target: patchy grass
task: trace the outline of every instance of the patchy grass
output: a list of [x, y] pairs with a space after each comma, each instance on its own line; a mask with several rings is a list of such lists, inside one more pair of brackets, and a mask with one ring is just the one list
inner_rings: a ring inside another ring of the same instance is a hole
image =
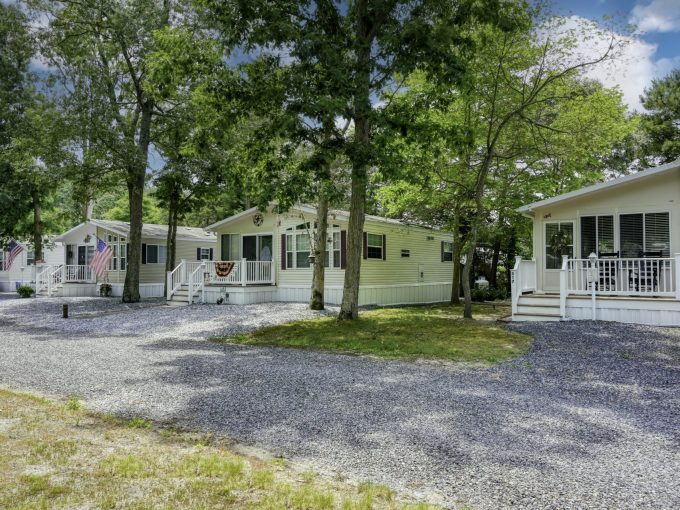
[[326, 479], [315, 473], [300, 469], [280, 459], [264, 460], [238, 455], [210, 436], [171, 429], [158, 429], [145, 420], [135, 422], [89, 413], [72, 399], [64, 405], [20, 393], [0, 389], [0, 508], [16, 510], [43, 508], [207, 509], [216, 508], [246, 508], [254, 510], [298, 509], [307, 510], [433, 509], [430, 505], [401, 503], [389, 488], [366, 482], [355, 487], [341, 479]]
[[457, 361], [476, 362], [496, 362], [518, 356], [527, 350], [531, 342], [530, 336], [507, 330], [495, 320], [509, 313], [508, 307], [485, 305], [477, 305], [474, 309], [474, 320], [462, 319], [462, 306], [426, 306], [376, 309], [362, 312], [358, 320], [341, 322], [332, 317], [307, 320], [263, 328], [253, 332], [229, 337], [211, 339], [218, 342], [331, 350], [349, 353], [368, 354], [390, 358], [438, 358]]

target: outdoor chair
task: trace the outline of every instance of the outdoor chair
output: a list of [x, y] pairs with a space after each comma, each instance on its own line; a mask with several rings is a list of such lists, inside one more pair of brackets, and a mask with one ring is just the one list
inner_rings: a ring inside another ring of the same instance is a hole
[[[634, 284], [635, 290], [639, 292], [642, 287], [653, 292], [658, 286], [658, 275], [659, 263], [651, 260], [649, 261], [640, 261], [638, 267], [630, 271], [630, 283]], [[658, 250], [659, 251], [645, 251], [641, 253], [641, 258], [657, 259], [662, 257], [662, 251]]]
[[617, 264], [616, 259], [619, 259], [619, 252], [598, 252], [598, 259], [602, 261], [598, 263], [599, 268], [598, 275], [598, 290], [603, 291], [613, 291], [617, 289]]

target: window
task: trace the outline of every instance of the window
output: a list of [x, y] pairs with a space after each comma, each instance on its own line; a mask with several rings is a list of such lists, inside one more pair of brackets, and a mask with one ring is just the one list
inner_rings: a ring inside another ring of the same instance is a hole
[[221, 255], [220, 253], [221, 260], [228, 261], [235, 261], [240, 259], [240, 234], [222, 234], [221, 237]]
[[27, 251], [27, 265], [33, 265], [35, 261], [34, 251]]
[[367, 241], [367, 259], [383, 259], [383, 247], [384, 237], [383, 235], [367, 233], [366, 239]]
[[441, 243], [441, 262], [453, 262], [453, 242], [443, 241]]
[[[202, 248], [204, 247], [200, 248], [200, 259], [198, 260], [211, 260], [210, 251], [212, 250], [209, 248]], [[162, 262], [165, 263], [165, 260]]]
[[331, 232], [328, 236], [327, 247], [328, 248], [325, 252], [325, 267], [339, 268], [341, 264], [341, 255], [340, 236], [340, 232], [339, 231], [335, 232]]
[[124, 271], [126, 270], [127, 254], [127, 247], [126, 238], [111, 235], [107, 235], [107, 244], [111, 246], [113, 253], [109, 265], [109, 270], [119, 270]]
[[300, 268], [305, 268], [310, 267], [309, 254], [310, 256], [310, 240], [308, 234], [295, 234], [295, 267]]
[[587, 216], [581, 217], [581, 258], [586, 259], [591, 253], [595, 253], [599, 256], [602, 253], [611, 253], [615, 251], [614, 234], [614, 217], [610, 215], [604, 216]]
[[545, 224], [545, 265], [546, 269], [560, 269], [562, 266], [562, 256], [566, 255], [573, 259], [573, 222], [550, 222]]
[[659, 251], [663, 257], [670, 257], [670, 220], [669, 213], [650, 213], [620, 214], [619, 219], [621, 256], [625, 258], [633, 258], [642, 257], [645, 252]]
[[146, 264], [165, 264], [167, 259], [167, 247], [163, 245], [156, 245], [146, 244]]

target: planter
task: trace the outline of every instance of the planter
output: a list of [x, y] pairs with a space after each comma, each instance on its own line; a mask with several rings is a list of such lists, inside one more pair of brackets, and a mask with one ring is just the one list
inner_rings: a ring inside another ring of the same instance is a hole
[[101, 298], [102, 297], [111, 297], [112, 295], [112, 288], [111, 286], [107, 284], [102, 284], [104, 285], [101, 285], [99, 290]]

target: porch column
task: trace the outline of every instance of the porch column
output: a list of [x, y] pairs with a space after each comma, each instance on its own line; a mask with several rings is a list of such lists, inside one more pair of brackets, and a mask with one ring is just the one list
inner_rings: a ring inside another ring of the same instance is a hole
[[680, 300], [680, 253], [676, 253], [674, 256], [674, 262], [675, 284], [675, 296], [677, 300]]
[[560, 272], [560, 315], [562, 319], [566, 318], [566, 303], [568, 292], [568, 261], [569, 255], [562, 255], [562, 266]]
[[247, 260], [246, 258], [242, 258], [241, 263], [241, 286], [244, 287], [247, 285]]

